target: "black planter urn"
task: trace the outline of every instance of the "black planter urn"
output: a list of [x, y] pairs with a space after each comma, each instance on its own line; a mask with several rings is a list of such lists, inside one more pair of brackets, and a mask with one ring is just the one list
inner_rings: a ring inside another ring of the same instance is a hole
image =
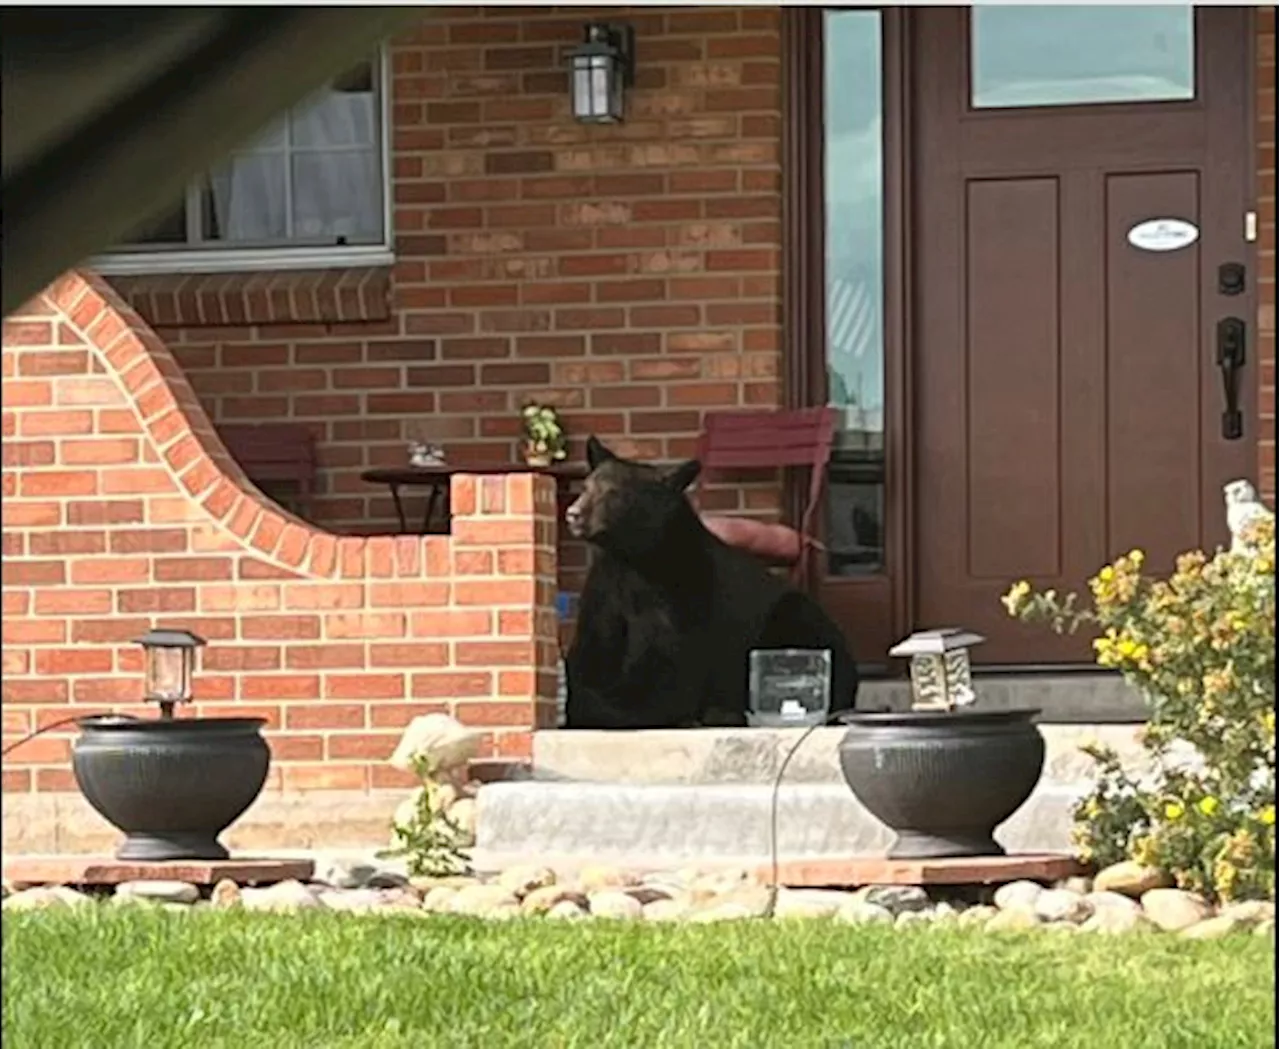
[[1042, 773], [1045, 757], [1045, 741], [1033, 722], [1037, 709], [851, 713], [841, 720], [849, 727], [838, 748], [843, 777], [858, 800], [897, 836], [887, 855], [891, 859], [929, 859], [1004, 855], [1004, 850], [993, 838], [994, 830], [1016, 812], [1032, 793]]
[[79, 789], [95, 810], [127, 837], [116, 855], [121, 860], [147, 861], [227, 859], [228, 853], [217, 837], [249, 808], [265, 785], [271, 758], [269, 747], [261, 734], [264, 718], [181, 718], [150, 720], [103, 717], [80, 720], [81, 733], [72, 750], [72, 766]]

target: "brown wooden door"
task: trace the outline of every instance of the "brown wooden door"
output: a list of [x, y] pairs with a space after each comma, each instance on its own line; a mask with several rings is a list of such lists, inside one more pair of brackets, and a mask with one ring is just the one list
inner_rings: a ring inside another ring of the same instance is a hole
[[[1088, 661], [1088, 644], [1009, 621], [998, 598], [1018, 578], [1061, 591], [1078, 590], [1106, 560], [1138, 546], [1154, 569], [1168, 569], [1178, 552], [1226, 541], [1222, 484], [1255, 473], [1256, 438], [1251, 360], [1240, 378], [1243, 436], [1229, 441], [1223, 434], [1224, 397], [1215, 332], [1222, 317], [1246, 321], [1252, 357], [1252, 296], [1219, 293], [1219, 266], [1253, 261], [1243, 235], [1247, 180], [1247, 24], [1244, 9], [1196, 9], [1194, 97], [1188, 100], [972, 108], [969, 71], [977, 65], [970, 48], [969, 9], [919, 10], [913, 22], [913, 386], [916, 562], [913, 618], [918, 628], [954, 625], [975, 629], [989, 639], [973, 653], [977, 661], [998, 664], [1050, 664]], [[1198, 225], [1199, 240], [1175, 250], [1141, 250], [1126, 239], [1136, 223], [1172, 217]], [[1025, 83], [1008, 88], [1006, 98], [1037, 90]]]

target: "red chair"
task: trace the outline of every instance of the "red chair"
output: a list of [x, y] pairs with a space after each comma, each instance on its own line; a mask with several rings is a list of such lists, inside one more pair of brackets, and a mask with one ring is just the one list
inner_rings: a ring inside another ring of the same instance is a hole
[[[314, 435], [308, 427], [298, 424], [277, 423], [266, 424], [218, 425], [218, 432], [228, 450], [254, 484], [283, 505], [294, 495], [297, 503], [289, 509], [303, 516], [313, 492], [317, 464]], [[278, 490], [281, 484], [291, 485], [296, 491], [287, 493]]]
[[707, 412], [696, 455], [703, 465], [702, 478], [717, 471], [747, 469], [809, 468], [809, 496], [798, 529], [739, 517], [705, 514], [701, 518], [709, 530], [729, 545], [751, 552], [773, 563], [791, 567], [793, 581], [802, 586], [807, 582], [810, 549], [822, 549], [822, 544], [813, 537], [813, 521], [822, 496], [838, 413], [833, 408], [821, 407], [794, 410]]

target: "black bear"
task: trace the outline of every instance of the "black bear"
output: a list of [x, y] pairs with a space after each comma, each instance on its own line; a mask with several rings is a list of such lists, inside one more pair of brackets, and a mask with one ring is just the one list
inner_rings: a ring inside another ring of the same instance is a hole
[[582, 493], [565, 513], [570, 532], [591, 544], [591, 562], [579, 605], [576, 638], [566, 657], [566, 727], [586, 729], [659, 728], [746, 724], [750, 650], [786, 648], [829, 649], [832, 654], [832, 712], [854, 707], [858, 681], [856, 665], [840, 630], [812, 598], [777, 578], [755, 557], [726, 545], [707, 530], [684, 493], [702, 468], [694, 460], [666, 469], [622, 459], [593, 437], [587, 443], [589, 473]]

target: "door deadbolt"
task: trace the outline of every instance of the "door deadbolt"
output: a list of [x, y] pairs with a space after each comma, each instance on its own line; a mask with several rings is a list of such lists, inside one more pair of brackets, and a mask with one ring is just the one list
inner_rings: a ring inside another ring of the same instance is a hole
[[1218, 267], [1218, 290], [1220, 294], [1230, 296], [1242, 295], [1246, 288], [1246, 271], [1244, 265], [1236, 262], [1227, 262]]

